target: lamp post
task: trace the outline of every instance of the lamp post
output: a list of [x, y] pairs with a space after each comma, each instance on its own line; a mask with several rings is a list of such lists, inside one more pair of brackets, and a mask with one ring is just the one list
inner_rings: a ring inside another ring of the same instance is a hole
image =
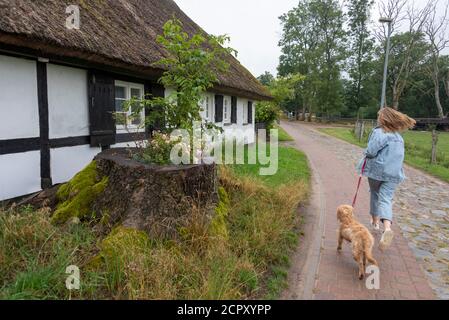
[[387, 23], [388, 25], [387, 44], [385, 56], [385, 61], [383, 79], [382, 91], [381, 104], [381, 109], [385, 107], [386, 107], [386, 89], [387, 81], [388, 65], [389, 61], [390, 45], [390, 40], [392, 25], [393, 19], [389, 18], [381, 18], [380, 17], [379, 22], [383, 23]]

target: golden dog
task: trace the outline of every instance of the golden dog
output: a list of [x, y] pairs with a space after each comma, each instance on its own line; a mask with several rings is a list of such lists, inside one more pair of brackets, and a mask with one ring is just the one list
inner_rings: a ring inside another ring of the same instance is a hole
[[372, 256], [372, 249], [374, 245], [374, 238], [366, 227], [354, 219], [353, 214], [353, 207], [346, 205], [342, 205], [337, 210], [337, 218], [340, 223], [340, 227], [338, 231], [338, 249], [339, 253], [342, 249], [343, 240], [346, 240], [352, 244], [352, 251], [354, 259], [359, 264], [359, 279], [362, 280], [365, 275], [366, 266], [368, 262], [377, 266], [377, 261]]

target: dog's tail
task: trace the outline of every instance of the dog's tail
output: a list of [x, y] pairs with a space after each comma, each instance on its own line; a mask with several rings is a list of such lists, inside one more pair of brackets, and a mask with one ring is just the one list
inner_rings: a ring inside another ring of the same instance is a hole
[[372, 244], [369, 242], [371, 241], [364, 241], [363, 246], [364, 244], [364, 256], [367, 261], [371, 264], [378, 266], [378, 264], [377, 262], [372, 255]]

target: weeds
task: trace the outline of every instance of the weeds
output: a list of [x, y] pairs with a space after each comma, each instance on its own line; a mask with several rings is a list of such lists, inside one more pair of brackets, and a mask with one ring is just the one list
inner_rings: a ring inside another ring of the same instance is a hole
[[[152, 241], [144, 232], [117, 226], [107, 237], [98, 236], [89, 225], [82, 223], [52, 224], [51, 212], [45, 209], [15, 208], [0, 210], [0, 298], [7, 299], [235, 299], [276, 298], [285, 285], [290, 252], [295, 248], [298, 239], [296, 229], [298, 224], [297, 205], [307, 196], [308, 182], [305, 158], [298, 158], [296, 165], [304, 179], [290, 180], [285, 184], [276, 184], [278, 180], [265, 181], [250, 175], [236, 174], [233, 167], [221, 167], [219, 172], [220, 184], [219, 201], [212, 223], [208, 223], [202, 208], [192, 208], [191, 220], [179, 231], [182, 238], [178, 241]], [[70, 265], [79, 265], [81, 273], [81, 290], [69, 292], [65, 287], [66, 267]]]

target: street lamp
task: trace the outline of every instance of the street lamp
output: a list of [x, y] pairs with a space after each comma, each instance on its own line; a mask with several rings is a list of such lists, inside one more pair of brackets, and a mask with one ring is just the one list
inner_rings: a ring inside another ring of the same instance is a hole
[[387, 76], [389, 59], [390, 47], [390, 39], [393, 19], [383, 17], [379, 19], [380, 24], [381, 23], [386, 23], [388, 24], [387, 45], [385, 56], [385, 61], [383, 79], [382, 91], [381, 104], [381, 109], [385, 107], [386, 107], [386, 92]]

